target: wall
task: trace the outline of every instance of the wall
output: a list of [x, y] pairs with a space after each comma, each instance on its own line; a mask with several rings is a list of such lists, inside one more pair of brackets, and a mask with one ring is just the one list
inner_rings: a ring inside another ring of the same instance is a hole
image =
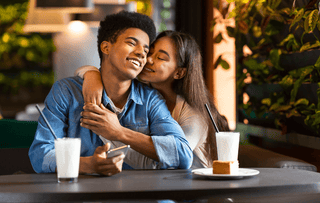
[[83, 30], [73, 31], [69, 26], [67, 32], [56, 33], [52, 36], [57, 49], [54, 55], [54, 65], [55, 79], [59, 80], [63, 78], [73, 76], [76, 69], [81, 66], [86, 65], [93, 65], [100, 68], [100, 61], [98, 53], [97, 42], [97, 36], [98, 28], [90, 27], [83, 22]]

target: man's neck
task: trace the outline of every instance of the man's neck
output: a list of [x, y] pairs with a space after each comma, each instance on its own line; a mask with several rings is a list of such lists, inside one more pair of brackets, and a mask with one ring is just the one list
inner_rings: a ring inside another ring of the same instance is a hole
[[122, 81], [117, 77], [113, 74], [107, 71], [109, 70], [105, 69], [102, 69], [101, 67], [101, 72], [102, 80], [104, 87], [105, 90], [109, 98], [111, 99], [115, 106], [121, 109], [126, 103], [128, 96], [130, 92], [131, 80]]

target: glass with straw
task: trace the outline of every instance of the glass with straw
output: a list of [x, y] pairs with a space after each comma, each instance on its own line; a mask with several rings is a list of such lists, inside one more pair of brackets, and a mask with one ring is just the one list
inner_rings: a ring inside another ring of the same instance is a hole
[[238, 161], [238, 156], [240, 137], [240, 133], [238, 132], [231, 132], [233, 131], [227, 132], [220, 132], [214, 120], [209, 108], [207, 104], [205, 104], [205, 106], [207, 110], [213, 125], [216, 131], [216, 138], [217, 150], [218, 160], [221, 161]]
[[57, 168], [57, 174], [58, 182], [61, 183], [71, 183], [78, 182], [79, 170], [80, 159], [81, 139], [79, 138], [67, 138], [69, 137], [59, 138], [57, 137], [47, 119], [42, 112], [37, 103], [36, 107], [44, 120], [55, 139], [54, 141], [55, 145], [56, 162]]

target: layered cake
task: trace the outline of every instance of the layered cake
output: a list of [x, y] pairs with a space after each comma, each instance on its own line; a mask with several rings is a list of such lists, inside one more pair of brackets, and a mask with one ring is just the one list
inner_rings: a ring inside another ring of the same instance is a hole
[[213, 174], [227, 174], [234, 175], [238, 174], [239, 165], [238, 161], [220, 161], [216, 160], [214, 161], [212, 166], [213, 170]]

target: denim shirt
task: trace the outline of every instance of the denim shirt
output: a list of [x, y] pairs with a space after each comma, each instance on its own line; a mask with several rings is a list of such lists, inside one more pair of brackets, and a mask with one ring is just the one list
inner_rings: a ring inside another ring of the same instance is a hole
[[[172, 118], [163, 98], [157, 91], [133, 79], [131, 86], [131, 91], [124, 109], [119, 116], [119, 121], [122, 126], [147, 135], [151, 136], [158, 157], [157, 168], [161, 169], [174, 168], [179, 168], [186, 169], [191, 167], [193, 156], [192, 151], [179, 124]], [[80, 126], [81, 111], [83, 111], [84, 101], [82, 94], [82, 86], [83, 80], [78, 77], [71, 77], [55, 82], [45, 100], [45, 106], [43, 113], [51, 125], [55, 133], [58, 138], [67, 137], [81, 137], [81, 157], [93, 156], [96, 147], [104, 145], [100, 137], [88, 129]], [[34, 140], [29, 150], [29, 157], [34, 170], [38, 173], [46, 173], [55, 172], [56, 166], [54, 138], [44, 120], [40, 115]], [[110, 108], [110, 101], [104, 90], [102, 103], [108, 108]], [[124, 162], [124, 166], [129, 165]]]

